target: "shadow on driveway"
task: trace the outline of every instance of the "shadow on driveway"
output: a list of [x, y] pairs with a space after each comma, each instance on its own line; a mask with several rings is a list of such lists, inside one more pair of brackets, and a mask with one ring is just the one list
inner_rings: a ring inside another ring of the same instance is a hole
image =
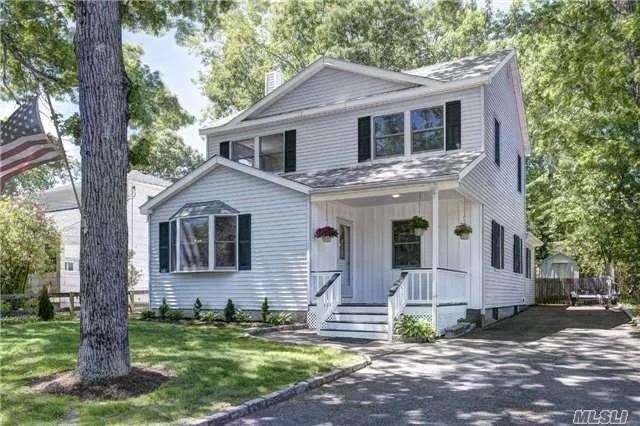
[[572, 423], [574, 409], [629, 409], [629, 424], [640, 424], [640, 352], [638, 341], [631, 337], [631, 330], [623, 313], [596, 309], [574, 309], [535, 307], [513, 318], [505, 320], [488, 329], [475, 331], [466, 338], [439, 341], [435, 344], [398, 347], [398, 352], [384, 354], [376, 358], [371, 366], [348, 377], [236, 421], [236, 425], [262, 424], [285, 425], [322, 425], [483, 424]]

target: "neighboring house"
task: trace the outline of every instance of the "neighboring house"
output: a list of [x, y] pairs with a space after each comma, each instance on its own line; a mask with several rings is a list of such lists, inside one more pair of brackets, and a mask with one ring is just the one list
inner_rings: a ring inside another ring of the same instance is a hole
[[549, 257], [540, 264], [539, 271], [539, 278], [566, 278], [577, 279], [580, 275], [577, 261], [571, 257], [561, 253], [558, 253]]
[[[156, 309], [164, 297], [172, 307], [188, 311], [198, 297], [207, 309], [222, 309], [229, 298], [242, 310], [258, 311], [265, 296], [273, 310], [297, 313], [322, 335], [384, 339], [402, 311], [437, 320], [439, 332], [464, 317], [486, 322], [513, 314], [520, 306], [534, 304], [533, 249], [541, 242], [527, 232], [525, 205], [525, 160], [530, 151], [516, 52], [508, 50], [403, 72], [394, 72], [323, 57], [249, 108], [200, 132], [207, 138], [207, 162], [143, 205], [141, 210], [149, 215], [151, 307]], [[424, 236], [414, 236], [407, 221], [418, 214], [432, 224]], [[314, 231], [327, 224], [339, 230], [339, 238], [326, 243], [314, 238]], [[453, 235], [455, 226], [465, 221], [474, 229], [468, 241]]]
[[[53, 279], [47, 274], [47, 280], [54, 284], [55, 291], [66, 292], [79, 292], [80, 230], [80, 215], [72, 187], [67, 185], [39, 193], [38, 199], [45, 209], [47, 216], [55, 221], [61, 236], [62, 244], [56, 275]], [[151, 197], [157, 194], [172, 183], [171, 182], [138, 172], [133, 171], [128, 174], [128, 190], [127, 211], [129, 250], [136, 252], [131, 263], [143, 273], [140, 281], [134, 290], [148, 290], [148, 246], [147, 217], [139, 212], [139, 207]], [[148, 303], [148, 295], [136, 295], [136, 303]], [[62, 306], [68, 306], [67, 301], [62, 301]], [[81, 187], [77, 186], [80, 197]], [[37, 284], [32, 283], [32, 288], [36, 288]]]

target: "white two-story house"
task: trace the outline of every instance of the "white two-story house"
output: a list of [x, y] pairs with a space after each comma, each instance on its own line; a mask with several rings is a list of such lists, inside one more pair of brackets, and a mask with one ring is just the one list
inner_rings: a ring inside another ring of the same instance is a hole
[[[516, 51], [507, 50], [403, 72], [395, 72], [323, 57], [268, 94], [255, 105], [201, 132], [207, 139], [207, 160], [197, 169], [156, 196], [140, 208], [149, 216], [150, 301], [155, 309], [163, 300], [177, 309], [190, 310], [197, 297], [207, 309], [222, 309], [230, 298], [240, 309], [257, 312], [266, 296], [272, 310], [294, 312], [322, 335], [384, 339], [401, 313], [417, 315], [433, 320], [440, 333], [463, 317], [484, 323], [509, 315], [534, 302], [533, 248], [541, 242], [527, 232], [525, 201], [525, 160], [530, 150]], [[419, 236], [410, 220], [415, 216], [428, 220], [429, 228]], [[328, 226], [338, 231], [329, 241], [315, 237], [316, 230]], [[454, 229], [463, 222], [472, 228], [467, 240], [454, 234]]]

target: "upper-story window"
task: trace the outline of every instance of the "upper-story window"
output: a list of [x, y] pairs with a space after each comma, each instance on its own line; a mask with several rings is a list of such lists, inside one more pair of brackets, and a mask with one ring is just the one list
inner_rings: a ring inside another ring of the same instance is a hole
[[284, 134], [282, 133], [259, 137], [260, 143], [259, 161], [260, 169], [269, 172], [284, 172]]
[[254, 145], [254, 139], [252, 138], [250, 139], [236, 141], [232, 142], [231, 153], [231, 160], [253, 167], [254, 165], [255, 152]]
[[374, 136], [375, 154], [376, 158], [404, 154], [404, 113], [398, 113], [382, 116], [374, 117]]
[[444, 150], [444, 122], [443, 109], [440, 105], [439, 107], [411, 111], [411, 135], [412, 153], [428, 151], [439, 150]]

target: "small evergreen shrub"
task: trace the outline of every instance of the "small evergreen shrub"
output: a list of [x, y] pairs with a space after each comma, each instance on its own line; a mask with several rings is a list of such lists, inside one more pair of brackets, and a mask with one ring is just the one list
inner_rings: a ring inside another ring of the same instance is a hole
[[291, 323], [291, 316], [289, 313], [283, 312], [273, 312], [275, 313], [270, 313], [267, 318], [267, 322], [274, 325], [282, 325]]
[[201, 319], [202, 321], [209, 322], [219, 321], [222, 319], [220, 315], [217, 312], [213, 311], [207, 311], [203, 313], [202, 312]]
[[13, 311], [11, 303], [8, 301], [4, 301], [0, 303], [0, 316], [5, 317], [5, 316], [9, 316], [12, 312]]
[[238, 322], [253, 322], [253, 317], [248, 312], [244, 311], [238, 309], [236, 312], [236, 316], [235, 320]]
[[158, 310], [159, 317], [163, 320], [166, 319], [168, 313], [170, 309], [166, 302], [166, 298], [163, 298], [162, 303], [159, 307]]
[[193, 306], [193, 318], [196, 319], [196, 320], [201, 318], [201, 314], [202, 304], [199, 298], [196, 298], [196, 300]]
[[420, 319], [413, 315], [402, 315], [399, 320], [395, 325], [395, 331], [400, 335], [404, 337], [409, 337], [416, 338], [424, 342], [433, 342], [436, 338], [436, 334], [432, 326], [431, 322], [424, 319]]
[[156, 318], [156, 313], [153, 311], [147, 310], [149, 311], [143, 311], [141, 314], [141, 319], [144, 320], [152, 320]]
[[261, 316], [262, 322], [267, 322], [267, 321], [269, 314], [269, 306], [267, 297], [265, 297], [261, 307]]
[[235, 320], [236, 314], [236, 310], [234, 305], [231, 299], [228, 299], [228, 301], [224, 309], [224, 318], [226, 322], [232, 322]]
[[54, 307], [49, 298], [48, 291], [46, 285], [42, 290], [40, 296], [38, 300], [38, 309], [37, 314], [40, 319], [44, 321], [50, 320], [54, 318]]
[[183, 319], [183, 314], [181, 310], [175, 309], [170, 309], [167, 313], [166, 315], [167, 319], [171, 320], [172, 321], [178, 321], [182, 319]]

